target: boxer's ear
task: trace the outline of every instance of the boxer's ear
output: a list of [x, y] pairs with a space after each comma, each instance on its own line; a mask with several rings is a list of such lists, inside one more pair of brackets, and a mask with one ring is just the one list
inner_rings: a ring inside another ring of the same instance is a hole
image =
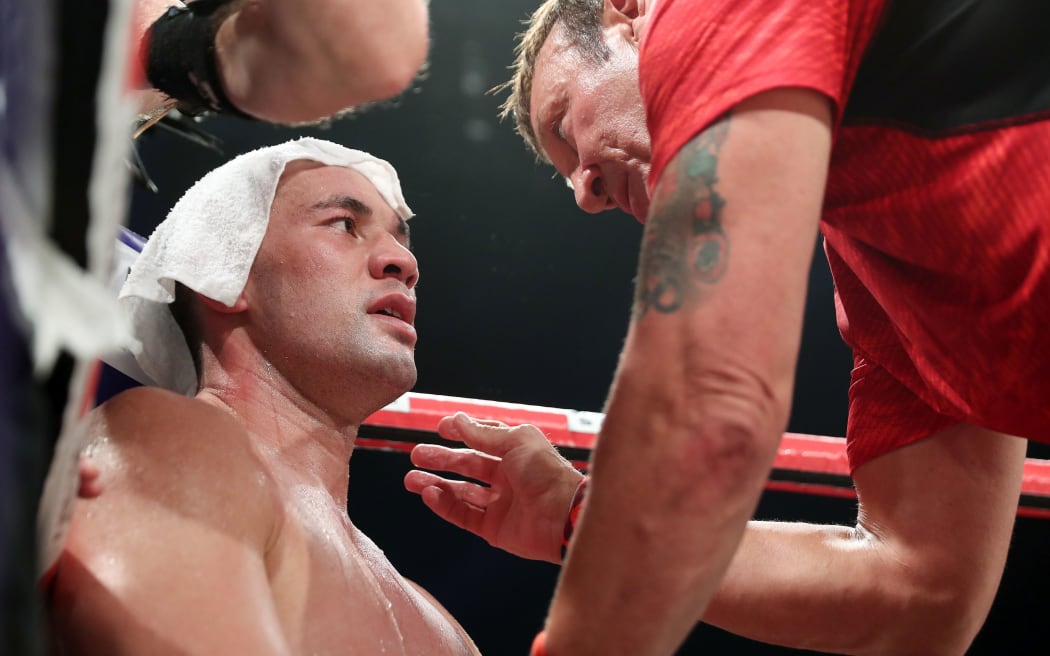
[[196, 294], [198, 298], [204, 306], [217, 313], [230, 314], [242, 312], [248, 309], [248, 302], [243, 291], [237, 298], [233, 306], [228, 306], [223, 303], [200, 294]]

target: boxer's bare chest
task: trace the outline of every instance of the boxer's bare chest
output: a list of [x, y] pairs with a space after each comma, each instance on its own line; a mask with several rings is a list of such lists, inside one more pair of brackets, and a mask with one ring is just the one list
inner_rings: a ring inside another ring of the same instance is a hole
[[476, 654], [476, 650], [459, 626], [398, 573], [380, 549], [351, 523], [344, 509], [338, 506], [325, 491], [319, 489], [295, 488], [288, 495], [283, 519], [267, 557], [267, 567], [278, 612], [294, 650], [306, 654]]

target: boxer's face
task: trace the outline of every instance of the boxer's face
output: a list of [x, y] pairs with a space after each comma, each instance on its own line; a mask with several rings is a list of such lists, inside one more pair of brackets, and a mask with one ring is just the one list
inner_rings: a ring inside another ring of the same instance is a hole
[[530, 105], [532, 126], [541, 148], [559, 172], [571, 183], [577, 203], [583, 210], [594, 213], [618, 207], [644, 223], [648, 210], [649, 200], [646, 185], [649, 171], [650, 144], [638, 81], [638, 57], [636, 47], [614, 30], [605, 30], [606, 41], [612, 53], [607, 62], [595, 63], [581, 55], [569, 40], [563, 26], [557, 25], [536, 57]]
[[[312, 400], [337, 406], [346, 389], [388, 388], [393, 398], [410, 388], [415, 379], [414, 348], [415, 285], [418, 278], [417, 262], [408, 248], [408, 227], [362, 174], [347, 168], [299, 161], [288, 164], [274, 199], [266, 234], [253, 265], [245, 294], [254, 310], [250, 327], [253, 339], [276, 369]], [[332, 390], [334, 399], [324, 398]]]

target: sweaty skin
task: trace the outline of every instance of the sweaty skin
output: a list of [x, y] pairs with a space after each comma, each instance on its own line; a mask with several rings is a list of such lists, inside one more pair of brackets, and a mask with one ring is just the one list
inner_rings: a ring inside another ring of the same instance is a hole
[[[354, 526], [345, 511], [317, 481], [287, 460], [279, 450], [256, 447], [261, 442], [238, 425], [230, 411], [211, 396], [191, 400], [156, 388], [141, 388], [127, 392], [94, 412], [89, 421], [88, 452], [106, 492], [96, 498], [78, 500], [68, 545], [60, 561], [53, 593], [55, 616], [62, 635], [62, 653], [152, 653], [179, 648], [184, 653], [312, 654], [317, 653], [476, 654], [470, 639], [438, 603], [398, 573], [375, 544]], [[104, 539], [106, 535], [124, 535], [123, 544]], [[268, 620], [253, 626], [252, 618]]]
[[57, 654], [429, 654], [457, 656], [478, 654], [468, 636], [433, 598], [400, 575], [375, 544], [355, 527], [346, 512], [351, 454], [362, 419], [409, 389], [414, 382], [416, 260], [409, 249], [408, 226], [364, 176], [347, 168], [297, 161], [286, 166], [270, 211], [270, 220], [246, 285], [232, 307], [196, 294], [189, 305], [200, 353], [198, 393], [192, 399], [156, 388], [136, 388], [115, 397], [88, 415], [84, 424], [86, 454], [97, 470], [92, 482], [102, 494], [80, 493], [50, 592], [49, 613]]

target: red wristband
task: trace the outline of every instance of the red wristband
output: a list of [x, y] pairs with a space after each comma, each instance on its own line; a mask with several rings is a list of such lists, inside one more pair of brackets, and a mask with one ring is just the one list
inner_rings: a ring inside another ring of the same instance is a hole
[[548, 656], [546, 649], [546, 631], [541, 631], [534, 639], [531, 647], [530, 656]]
[[568, 547], [580, 514], [582, 508], [589, 477], [585, 476], [580, 482], [577, 488], [571, 503], [563, 532], [563, 537], [561, 549], [563, 562], [567, 554]]

